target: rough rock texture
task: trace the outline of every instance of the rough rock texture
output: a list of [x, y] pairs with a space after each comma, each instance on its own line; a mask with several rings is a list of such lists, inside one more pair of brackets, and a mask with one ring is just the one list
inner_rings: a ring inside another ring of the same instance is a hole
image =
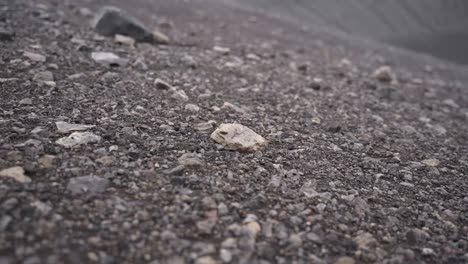
[[[24, 185], [8, 177], [0, 177], [0, 263], [172, 263], [250, 263], [254, 264], [295, 263], [372, 263], [467, 264], [468, 194], [468, 91], [465, 80], [445, 75], [453, 66], [433, 60], [421, 62], [410, 54], [350, 45], [347, 41], [331, 35], [304, 31], [293, 25], [255, 13], [236, 10], [211, 0], [92, 0], [56, 1], [4, 0], [0, 2], [0, 27], [16, 32], [13, 41], [0, 41], [0, 171], [19, 166], [32, 181]], [[105, 5], [115, 5], [142, 21], [148, 28], [159, 27], [172, 37], [178, 45], [122, 45], [97, 34], [88, 25], [91, 15]], [[254, 152], [227, 151], [209, 137], [220, 124], [243, 124], [268, 140], [268, 146]], [[96, 126], [86, 131], [68, 133], [93, 133], [96, 142], [67, 148], [55, 142], [71, 135], [58, 132], [56, 121]], [[91, 52], [111, 52], [129, 60], [127, 64], [113, 68], [94, 62]], [[382, 83], [371, 77], [377, 68], [390, 65], [398, 82]], [[34, 75], [48, 71], [53, 74], [53, 82], [34, 82]], [[414, 64], [406, 64], [402, 57], [414, 59]], [[43, 56], [24, 56], [26, 51]]]
[[84, 144], [95, 143], [99, 142], [101, 139], [101, 137], [90, 132], [75, 132], [70, 135], [71, 136], [59, 138], [56, 142], [57, 144], [63, 146], [67, 148], [70, 148]]
[[13, 167], [1, 170], [0, 173], [0, 177], [7, 177], [13, 179], [18, 182], [21, 183], [27, 183], [31, 182], [31, 179], [24, 174], [25, 172], [23, 168], [18, 166], [14, 167]]
[[227, 149], [231, 150], [248, 151], [252, 152], [259, 150], [266, 145], [267, 145], [267, 141], [261, 136], [249, 128], [244, 126], [240, 124], [222, 124], [211, 134], [211, 138], [218, 143], [223, 145]]
[[79, 195], [83, 194], [88, 195], [95, 195], [104, 192], [106, 188], [109, 184], [109, 180], [94, 176], [84, 176], [82, 177], [76, 177], [71, 179], [67, 186], [67, 190], [74, 195]]

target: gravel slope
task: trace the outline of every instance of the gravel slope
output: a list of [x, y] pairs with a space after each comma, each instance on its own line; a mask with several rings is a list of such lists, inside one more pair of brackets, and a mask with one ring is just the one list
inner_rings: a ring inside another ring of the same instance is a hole
[[350, 0], [345, 2], [338, 0], [299, 0], [288, 2], [277, 0], [235, 0], [226, 2], [230, 2], [242, 6], [248, 6], [269, 12], [277, 15], [286, 16], [297, 21], [308, 22], [313, 26], [334, 27], [345, 32], [382, 40], [393, 38], [415, 35], [450, 33], [466, 33], [468, 5], [466, 1], [460, 0], [445, 1], [441, 0], [404, 0], [380, 2], [373, 0]]
[[[468, 91], [465, 84], [443, 73], [452, 66], [439, 63], [405, 63], [396, 52], [351, 46], [326, 33], [307, 33], [278, 20], [204, 1], [123, 1], [45, 1], [39, 4], [24, 0], [0, 0], [0, 37], [0, 263], [262, 263], [467, 263], [468, 240], [468, 134]], [[99, 7], [109, 4], [122, 7], [151, 27], [158, 27], [172, 39], [172, 44], [165, 46], [139, 45], [135, 48], [115, 43], [113, 39], [96, 35], [88, 23]], [[261, 150], [253, 153], [226, 150], [210, 138], [210, 133], [222, 123], [241, 123], [266, 138], [269, 144]], [[84, 128], [90, 142], [71, 148], [62, 147], [60, 139], [73, 133], [57, 126], [57, 122], [93, 126]], [[112, 52], [129, 61], [125, 66], [109, 67], [95, 63], [90, 54], [99, 51]], [[390, 82], [380, 82], [373, 76], [375, 69], [390, 64], [394, 74]], [[154, 82], [161, 79], [175, 88], [168, 90]]]

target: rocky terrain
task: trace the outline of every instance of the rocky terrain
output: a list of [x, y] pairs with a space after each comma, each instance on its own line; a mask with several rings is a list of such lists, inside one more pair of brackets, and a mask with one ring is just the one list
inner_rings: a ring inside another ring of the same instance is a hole
[[[307, 32], [285, 22], [258, 14], [237, 10], [212, 0], [136, 0], [58, 1], [0, 0], [0, 263], [148, 263], [152, 264], [273, 263], [351, 264], [356, 263], [468, 263], [468, 91], [465, 80], [445, 73], [454, 66], [437, 60], [399, 60], [406, 54], [396, 51], [352, 46], [332, 35]], [[97, 27], [96, 18], [103, 18], [102, 7], [109, 5], [119, 7], [124, 18], [136, 17], [142, 22], [105, 30]]]

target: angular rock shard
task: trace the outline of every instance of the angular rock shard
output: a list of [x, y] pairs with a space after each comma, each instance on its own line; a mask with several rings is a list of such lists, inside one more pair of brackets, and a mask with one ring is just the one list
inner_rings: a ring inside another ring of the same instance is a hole
[[68, 133], [74, 131], [82, 131], [95, 127], [94, 125], [86, 125], [76, 124], [72, 124], [65, 122], [61, 121], [57, 121], [56, 124], [57, 130], [61, 133]]
[[95, 21], [94, 27], [96, 31], [103, 36], [112, 37], [118, 34], [130, 37], [134, 39], [138, 42], [144, 42], [154, 44], [166, 44], [169, 42], [169, 38], [162, 33], [157, 31], [152, 31], [147, 28], [139, 21], [131, 17], [117, 7], [109, 6], [103, 8], [97, 17]]
[[231, 150], [235, 150], [248, 152], [252, 152], [257, 151], [267, 145], [267, 141], [261, 136], [249, 128], [240, 124], [222, 124], [211, 134], [211, 138], [218, 143], [222, 145], [227, 149]]

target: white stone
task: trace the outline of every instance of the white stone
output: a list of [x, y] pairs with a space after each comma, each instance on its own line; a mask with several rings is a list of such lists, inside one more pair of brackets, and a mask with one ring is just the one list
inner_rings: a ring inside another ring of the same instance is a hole
[[225, 47], [218, 46], [214, 46], [213, 49], [214, 51], [224, 55], [226, 55], [230, 53], [230, 49]]
[[121, 58], [117, 55], [113, 53], [109, 52], [92, 52], [91, 55], [92, 59], [98, 63], [103, 64], [109, 66], [124, 66], [127, 64], [127, 60]]

